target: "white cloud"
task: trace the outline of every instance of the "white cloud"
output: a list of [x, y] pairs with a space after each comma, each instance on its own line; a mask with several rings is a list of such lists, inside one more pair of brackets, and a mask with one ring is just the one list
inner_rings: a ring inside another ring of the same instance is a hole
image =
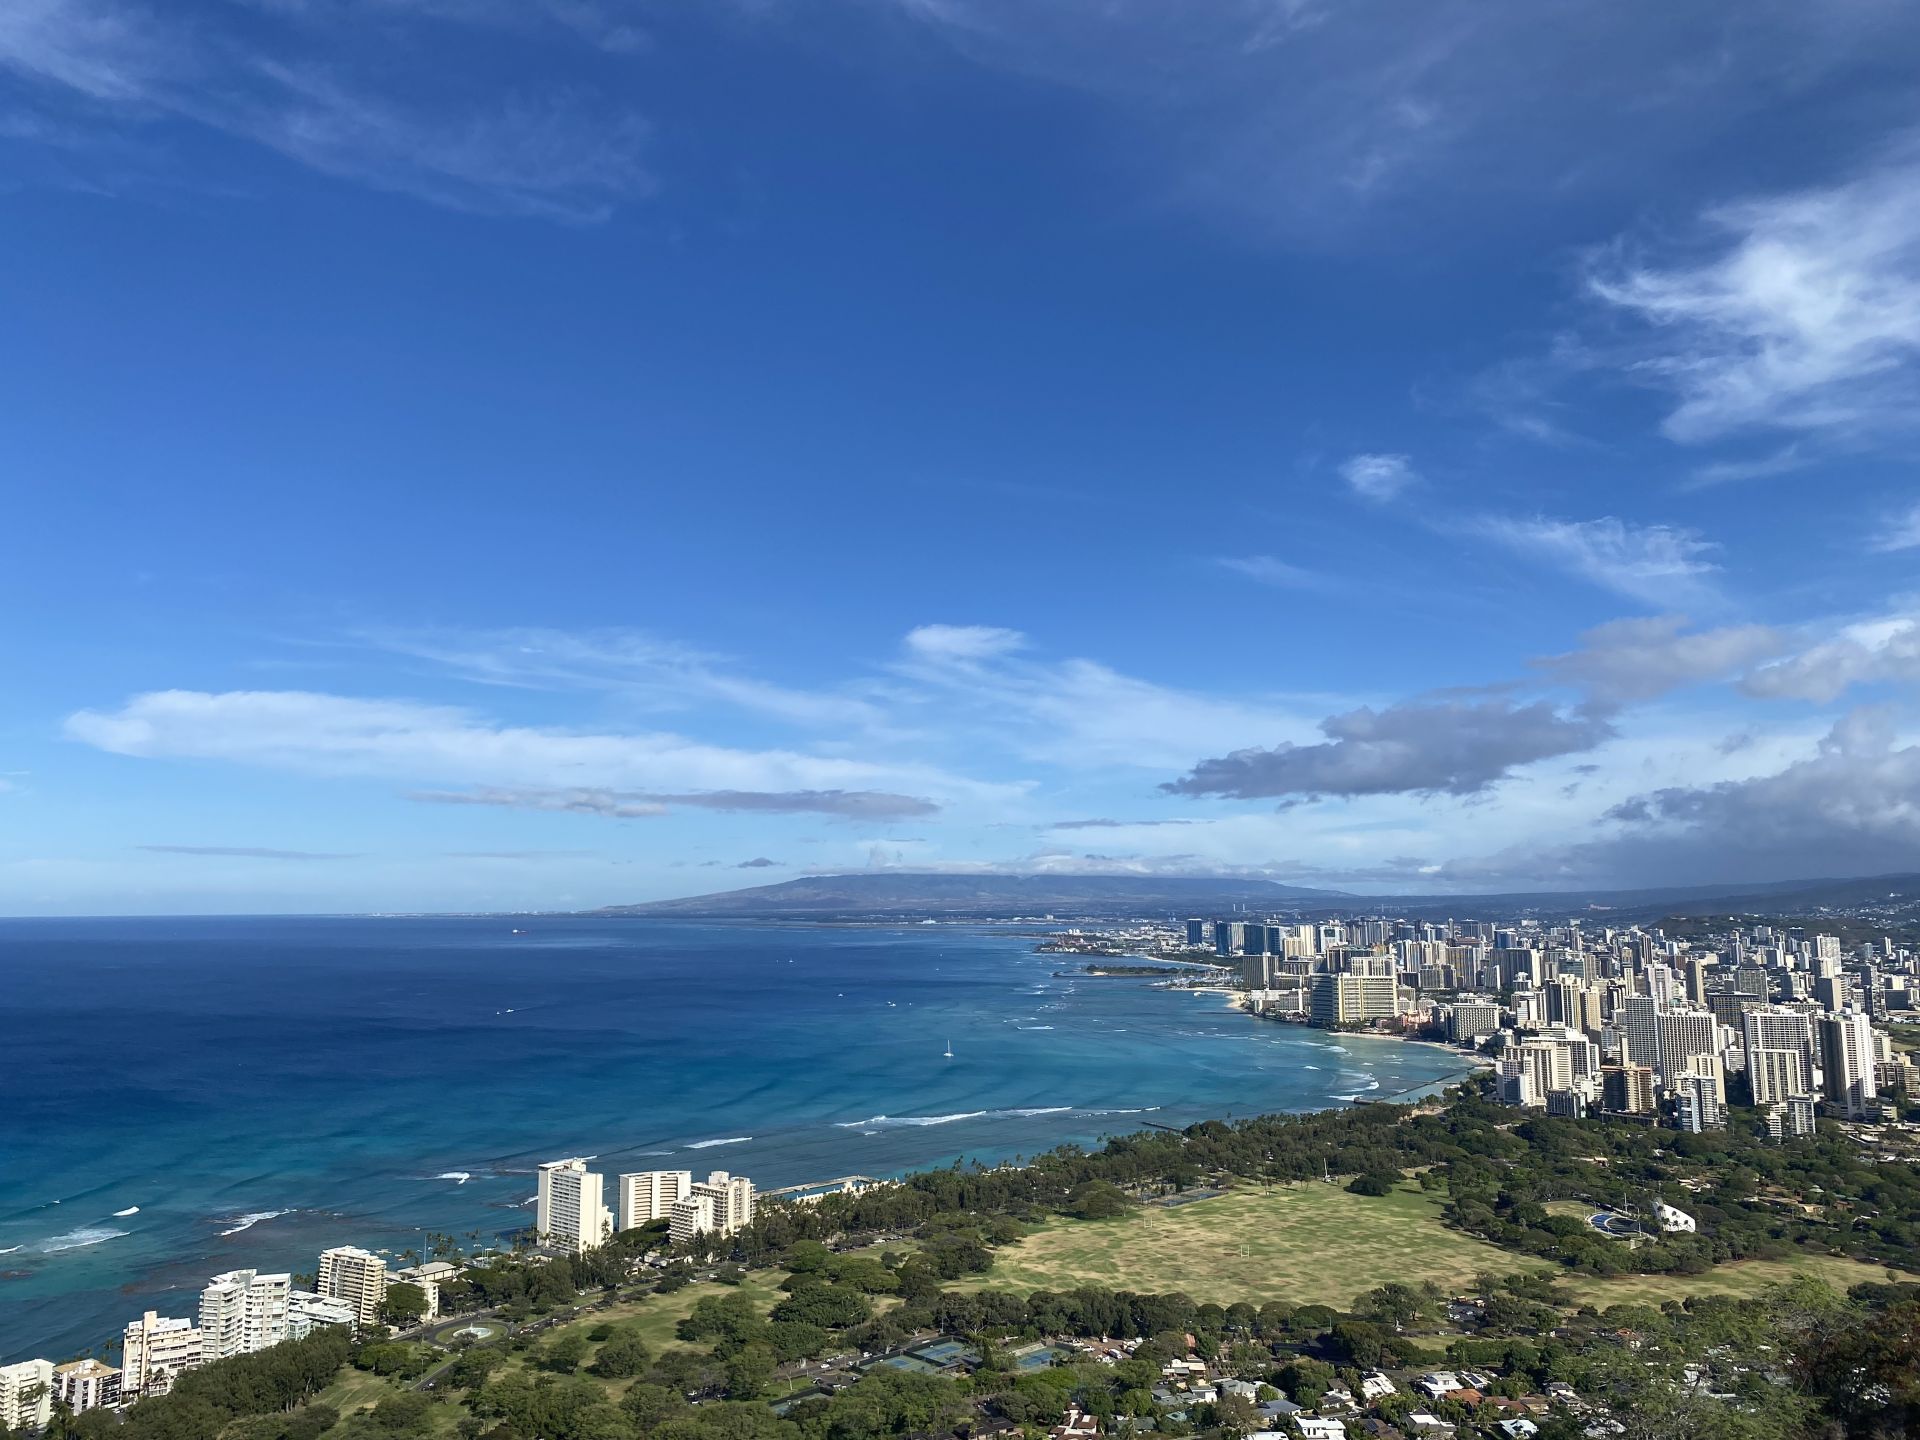
[[200, 692], [175, 690], [138, 695], [116, 711], [80, 711], [66, 721], [67, 736], [104, 750], [128, 756], [209, 759], [328, 775], [355, 775], [486, 786], [569, 789], [586, 786], [677, 793], [692, 789], [753, 792], [836, 791], [885, 785], [889, 789], [980, 795], [992, 789], [925, 769], [814, 755], [788, 750], [742, 750], [707, 744], [667, 732], [600, 733], [496, 724], [463, 709], [391, 700], [371, 700], [311, 692]]
[[1690, 531], [1663, 525], [1635, 526], [1611, 516], [1587, 521], [1487, 516], [1471, 524], [1470, 530], [1527, 558], [1655, 607], [1714, 599], [1710, 578], [1719, 568], [1704, 558], [1715, 547]]
[[1895, 553], [1920, 547], [1920, 503], [1916, 503], [1902, 513], [1889, 517], [1880, 533], [1870, 536], [1867, 541], [1867, 548], [1877, 553]]
[[1840, 185], [1742, 201], [1707, 211], [1704, 254], [1663, 260], [1617, 247], [1596, 263], [1587, 281], [1590, 293], [1642, 325], [1633, 371], [1670, 390], [1676, 402], [1663, 427], [1674, 440], [1695, 444], [1752, 429], [1820, 432], [1846, 438], [1913, 426], [1920, 354], [1920, 147], [1909, 141], [1862, 176]]
[[1787, 641], [1779, 632], [1762, 625], [1739, 625], [1686, 633], [1687, 617], [1667, 615], [1613, 621], [1582, 633], [1577, 650], [1536, 660], [1532, 664], [1561, 680], [1584, 689], [1597, 702], [1613, 705], [1651, 699], [1680, 687], [1727, 677], [1786, 648]]
[[910, 631], [905, 638], [906, 647], [916, 654], [933, 660], [961, 662], [985, 660], [1009, 654], [1026, 646], [1026, 637], [1019, 631], [999, 627], [928, 624]]
[[944, 625], [913, 631], [897, 673], [922, 688], [918, 708], [938, 707], [947, 734], [957, 734], [969, 755], [994, 740], [1022, 758], [1075, 770], [1109, 767], [1163, 771], [1185, 766], [1195, 753], [1242, 744], [1247, 735], [1311, 735], [1312, 722], [1279, 701], [1262, 706], [1177, 689], [1125, 674], [1089, 659], [1039, 660], [1014, 653], [1026, 642], [1016, 632]]
[[1401, 454], [1362, 453], [1352, 456], [1340, 466], [1340, 474], [1354, 493], [1369, 501], [1381, 504], [1392, 500], [1419, 479], [1408, 456]]
[[1800, 652], [1753, 671], [1741, 684], [1747, 694], [1767, 699], [1795, 699], [1824, 703], [1834, 700], [1852, 686], [1884, 682], [1905, 683], [1920, 681], [1920, 619], [1910, 615], [1894, 615], [1856, 621]]
[[1257, 583], [1276, 588], [1306, 589], [1318, 586], [1322, 578], [1311, 571], [1267, 555], [1256, 555], [1243, 557], [1229, 556], [1217, 557], [1217, 564]]
[[389, 630], [364, 631], [358, 638], [380, 649], [433, 663], [463, 678], [486, 684], [522, 688], [605, 690], [651, 709], [673, 710], [711, 701], [799, 726], [872, 729], [884, 723], [884, 713], [873, 700], [838, 690], [803, 690], [741, 674], [728, 657], [696, 650], [637, 630], [619, 629], [566, 632], [535, 627], [482, 632]]

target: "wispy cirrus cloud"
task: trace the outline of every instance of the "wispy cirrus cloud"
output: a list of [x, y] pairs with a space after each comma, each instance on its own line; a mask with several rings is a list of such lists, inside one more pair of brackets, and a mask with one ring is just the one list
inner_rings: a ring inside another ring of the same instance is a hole
[[1324, 581], [1317, 573], [1269, 555], [1223, 556], [1216, 559], [1218, 565], [1258, 584], [1281, 589], [1310, 589], [1319, 587]]
[[321, 852], [261, 847], [160, 844], [141, 844], [132, 848], [151, 853], [206, 857], [235, 858], [287, 861], [329, 861], [361, 858], [357, 853]]
[[[368, 78], [377, 67], [351, 65], [351, 47], [335, 44], [342, 20], [323, 21], [296, 8], [260, 7], [245, 24], [222, 25], [217, 9], [182, 18], [129, 0], [14, 0], [0, 9], [0, 71], [25, 82], [23, 139], [42, 133], [75, 150], [89, 133], [124, 156], [126, 140], [164, 123], [198, 126], [266, 147], [319, 172], [459, 210], [580, 222], [603, 219], [615, 203], [650, 193], [655, 182], [644, 160], [650, 126], [624, 102], [594, 104], [575, 88], [507, 98], [475, 83], [461, 96], [457, 67], [442, 67], [434, 104], [422, 100], [427, 87], [383, 88]], [[397, 6], [388, 23], [402, 27], [412, 20], [500, 22], [498, 14], [431, 6], [414, 15]]]
[[208, 692], [176, 690], [139, 694], [117, 709], [77, 711], [64, 725], [68, 738], [123, 756], [214, 760], [321, 775], [354, 775], [524, 791], [642, 791], [694, 805], [692, 785], [748, 810], [765, 794], [828, 795], [907, 786], [936, 796], [986, 797], [1009, 792], [915, 764], [893, 765], [783, 749], [751, 750], [718, 745], [667, 732], [578, 731], [557, 727], [501, 724], [459, 707], [298, 691]]
[[469, 791], [414, 791], [407, 798], [431, 803], [590, 814], [619, 819], [658, 817], [680, 807], [733, 813], [826, 815], [850, 820], [883, 821], [931, 816], [942, 807], [919, 797], [877, 791], [841, 790], [772, 792], [719, 791], [670, 794], [617, 791], [587, 787], [543, 789], [481, 789]]
[[562, 630], [522, 627], [488, 631], [380, 629], [360, 632], [355, 638], [380, 650], [426, 662], [477, 683], [515, 688], [600, 690], [616, 693], [647, 708], [678, 711], [707, 701], [801, 726], [871, 728], [885, 724], [885, 713], [873, 699], [850, 689], [805, 689], [778, 684], [744, 673], [731, 657], [693, 648], [639, 629]]
[[1751, 430], [1812, 432], [1848, 443], [1889, 431], [1910, 432], [1920, 420], [1912, 400], [1920, 383], [1920, 140], [1908, 136], [1858, 176], [1838, 185], [1757, 197], [1714, 207], [1702, 215], [1698, 240], [1678, 253], [1624, 241], [1597, 256], [1586, 279], [1588, 293], [1641, 328], [1623, 359], [1633, 374], [1669, 391], [1675, 402], [1663, 425], [1669, 438], [1699, 444]]
[[1717, 593], [1712, 579], [1720, 567], [1707, 558], [1717, 547], [1690, 530], [1664, 525], [1636, 525], [1614, 517], [1577, 521], [1542, 517], [1484, 516], [1466, 523], [1465, 529], [1543, 567], [1555, 569], [1659, 609], [1679, 604], [1717, 604]]
[[1896, 553], [1920, 548], [1920, 502], [1886, 518], [1878, 530], [1867, 538], [1866, 545], [1869, 550], [1883, 554]]

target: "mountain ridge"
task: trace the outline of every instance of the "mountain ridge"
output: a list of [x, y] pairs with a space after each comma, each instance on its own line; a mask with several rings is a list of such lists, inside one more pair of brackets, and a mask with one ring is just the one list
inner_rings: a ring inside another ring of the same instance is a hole
[[1218, 917], [1243, 906], [1252, 911], [1331, 916], [1356, 913], [1495, 918], [1514, 915], [1591, 913], [1596, 919], [1645, 920], [1667, 915], [1774, 914], [1891, 903], [1897, 908], [1920, 908], [1920, 875], [1906, 874], [1690, 886], [1434, 895], [1364, 895], [1235, 877], [1054, 876], [889, 871], [820, 874], [767, 885], [631, 905], [601, 907], [588, 914], [631, 917], [846, 919], [890, 917], [991, 919], [1046, 915], [1062, 918], [1108, 919], [1176, 912]]

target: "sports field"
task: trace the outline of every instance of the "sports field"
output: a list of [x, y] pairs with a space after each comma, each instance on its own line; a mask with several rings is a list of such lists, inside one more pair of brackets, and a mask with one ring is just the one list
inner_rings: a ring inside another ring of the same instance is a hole
[[1441, 1221], [1443, 1198], [1408, 1183], [1384, 1198], [1359, 1196], [1337, 1185], [1311, 1183], [1268, 1190], [1251, 1189], [1173, 1209], [1148, 1207], [1120, 1219], [1093, 1222], [1055, 1221], [998, 1253], [993, 1271], [970, 1282], [973, 1288], [1062, 1290], [1085, 1283], [1144, 1292], [1183, 1291], [1199, 1301], [1347, 1305], [1360, 1294], [1391, 1280], [1414, 1284], [1429, 1280], [1450, 1291], [1463, 1288], [1478, 1274], [1508, 1275], [1522, 1270], [1550, 1271], [1561, 1277], [1582, 1304], [1657, 1302], [1693, 1294], [1748, 1294], [1798, 1273], [1815, 1273], [1838, 1287], [1887, 1277], [1883, 1269], [1825, 1256], [1723, 1266], [1703, 1276], [1586, 1279], [1452, 1230]]

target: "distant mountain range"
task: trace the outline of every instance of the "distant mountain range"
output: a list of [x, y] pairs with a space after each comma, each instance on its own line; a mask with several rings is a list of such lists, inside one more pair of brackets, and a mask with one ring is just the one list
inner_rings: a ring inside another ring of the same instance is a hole
[[1261, 912], [1361, 902], [1343, 892], [1301, 888], [1260, 880], [1173, 877], [1006, 875], [976, 875], [941, 873], [865, 872], [811, 877], [740, 890], [601, 910], [600, 914], [671, 917], [866, 918], [880, 916], [996, 918], [1048, 915], [1082, 918], [1113, 918], [1171, 912], [1216, 916], [1243, 906]]
[[776, 884], [637, 905], [607, 907], [594, 914], [641, 917], [811, 919], [951, 918], [986, 919], [1051, 916], [1061, 920], [1194, 915], [1220, 918], [1238, 911], [1325, 916], [1368, 914], [1495, 919], [1528, 915], [1580, 915], [1626, 922], [1675, 915], [1790, 915], [1863, 907], [1920, 914], [1920, 874], [1635, 890], [1579, 890], [1471, 895], [1364, 896], [1241, 878], [1011, 875], [891, 872], [862, 872], [808, 877]]

